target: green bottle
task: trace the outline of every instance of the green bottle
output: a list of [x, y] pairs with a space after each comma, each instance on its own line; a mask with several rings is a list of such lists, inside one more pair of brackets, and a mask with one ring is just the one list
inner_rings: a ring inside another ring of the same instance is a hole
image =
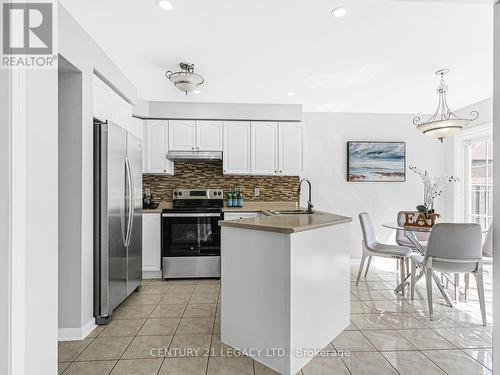
[[233, 196], [232, 187], [229, 192], [227, 194], [227, 207], [232, 207], [234, 206], [233, 201]]
[[238, 192], [237, 202], [238, 207], [243, 207], [243, 194], [241, 190], [241, 187]]

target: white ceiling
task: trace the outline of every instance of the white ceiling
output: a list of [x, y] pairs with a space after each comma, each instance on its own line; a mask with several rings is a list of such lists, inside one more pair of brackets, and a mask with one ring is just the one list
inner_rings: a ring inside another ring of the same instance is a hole
[[[209, 0], [172, 0], [174, 9], [166, 12], [156, 6], [156, 0], [60, 0], [65, 6], [138, 88], [140, 98], [149, 100], [257, 103], [302, 103], [305, 111], [395, 113], [432, 113], [437, 103], [435, 91], [438, 82], [433, 73], [440, 68], [449, 68], [449, 103], [453, 110], [492, 96], [493, 56], [493, 5], [462, 0], [405, 1], [401, 0]], [[176, 70], [180, 61], [192, 62], [206, 80], [201, 93], [186, 96], [175, 88], [163, 75], [166, 70]], [[343, 18], [335, 18], [329, 12], [337, 6], [345, 6], [349, 13]], [[285, 96], [288, 91], [296, 92], [293, 97]]]

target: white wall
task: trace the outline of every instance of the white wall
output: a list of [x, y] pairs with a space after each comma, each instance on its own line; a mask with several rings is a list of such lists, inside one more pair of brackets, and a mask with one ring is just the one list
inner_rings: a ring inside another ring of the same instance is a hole
[[9, 74], [8, 70], [0, 70], [0, 125], [0, 162], [0, 258], [2, 261], [0, 264], [0, 301], [4, 301], [0, 306], [0, 374], [7, 374], [9, 365], [9, 349], [10, 293], [10, 224], [10, 133], [10, 126], [6, 126], [9, 122], [10, 93]]
[[[361, 232], [357, 215], [366, 210], [372, 217], [377, 233], [382, 241], [391, 240], [395, 232], [384, 228], [380, 224], [394, 222], [398, 211], [412, 209], [422, 203], [423, 185], [417, 175], [407, 169], [407, 181], [401, 183], [379, 182], [375, 183], [359, 182], [347, 182], [346, 177], [347, 150], [345, 145], [349, 141], [407, 141], [407, 166], [413, 164], [422, 169], [426, 169], [434, 176], [452, 171], [446, 171], [445, 146], [438, 141], [433, 140], [417, 131], [412, 123], [412, 115], [390, 114], [308, 113], [304, 113], [303, 120], [305, 124], [305, 166], [303, 176], [311, 180], [313, 187], [312, 201], [316, 209], [353, 217], [354, 221], [352, 228], [351, 253], [353, 258], [359, 258], [361, 253]], [[444, 199], [441, 197], [436, 200], [436, 211], [449, 217], [449, 212]], [[307, 192], [303, 191], [302, 200], [306, 199]]]
[[[493, 371], [497, 374], [500, 370], [500, 325], [498, 321], [500, 317], [500, 255], [500, 227], [497, 221], [493, 221], [493, 244], [495, 257], [494, 258], [494, 270], [493, 275], [494, 279], [493, 284], [495, 286], [493, 290], [493, 316], [496, 318], [493, 329]], [[500, 121], [500, 104], [499, 100], [500, 96], [500, 3], [495, 4], [494, 37], [494, 96], [494, 105], [493, 110], [494, 132], [494, 160], [499, 161], [500, 159], [500, 131], [499, 127]], [[496, 168], [494, 176], [494, 212], [500, 212], [500, 173], [497, 173], [498, 168]]]
[[302, 117], [302, 105], [296, 104], [264, 104], [242, 103], [210, 103], [188, 102], [168, 102], [152, 101], [146, 102], [142, 101], [134, 109], [134, 114], [138, 117], [159, 119], [163, 118], [172, 119], [190, 119], [221, 120], [286, 121], [300, 121]]
[[0, 374], [57, 374], [57, 247], [58, 195], [57, 176], [57, 70], [33, 70], [0, 71], [1, 103], [1, 126], [0, 147], [2, 151], [0, 187], [1, 191], [0, 228], [1, 275], [0, 290], [1, 301], [0, 319]]
[[59, 283], [58, 287], [59, 293], [59, 327], [81, 327], [81, 320], [81, 248], [82, 208], [80, 204], [75, 204], [75, 197], [80, 197], [82, 190], [82, 151], [81, 147], [82, 119], [82, 72], [71, 71], [72, 67], [60, 57], [59, 64], [59, 105], [58, 109], [59, 139], [58, 145], [59, 149], [59, 231], [58, 235], [59, 241]]
[[[80, 339], [86, 336], [94, 326], [93, 311], [93, 76], [96, 71], [121, 96], [133, 105], [137, 99], [137, 93], [135, 88], [105, 53], [80, 26], [61, 4], [58, 10], [58, 34], [59, 54], [82, 74], [82, 86], [81, 127], [78, 139], [80, 153], [74, 153], [68, 148], [65, 157], [79, 169], [81, 184], [81, 190], [74, 193], [73, 204], [81, 206], [75, 210], [81, 212], [79, 235], [75, 233], [74, 240], [70, 248], [61, 249], [61, 251], [72, 251], [74, 256], [80, 259], [75, 272], [81, 274], [80, 280], [62, 280], [60, 286], [66, 288], [61, 295], [67, 295], [73, 293], [81, 295], [79, 309], [67, 311], [79, 312], [79, 316], [67, 320], [80, 324], [70, 324], [59, 327], [59, 335], [61, 339]], [[62, 264], [61, 267], [75, 267], [74, 264]], [[70, 303], [64, 300], [59, 303]]]

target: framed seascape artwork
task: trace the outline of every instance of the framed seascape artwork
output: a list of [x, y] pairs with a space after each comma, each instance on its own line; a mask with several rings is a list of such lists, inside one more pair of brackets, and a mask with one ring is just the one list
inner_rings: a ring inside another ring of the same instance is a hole
[[381, 142], [357, 141], [347, 143], [347, 180], [350, 182], [404, 182], [406, 179], [406, 142]]

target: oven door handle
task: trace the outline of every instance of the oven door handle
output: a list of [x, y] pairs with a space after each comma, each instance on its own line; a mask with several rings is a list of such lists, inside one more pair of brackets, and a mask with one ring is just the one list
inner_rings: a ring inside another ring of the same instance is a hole
[[221, 217], [221, 213], [163, 213], [162, 216], [163, 217], [211, 217]]

